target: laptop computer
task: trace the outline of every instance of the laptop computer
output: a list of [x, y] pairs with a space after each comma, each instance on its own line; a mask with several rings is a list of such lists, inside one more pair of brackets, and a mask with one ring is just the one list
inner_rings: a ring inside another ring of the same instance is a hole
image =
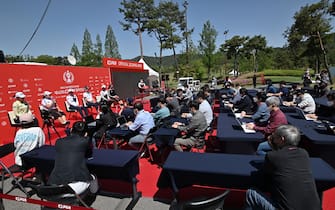
[[256, 131], [251, 129], [249, 129], [247, 128], [245, 123], [241, 122], [237, 117], [236, 120], [241, 127], [243, 129], [244, 133], [256, 133]]
[[296, 108], [296, 112], [298, 115], [300, 119], [311, 120], [315, 120], [315, 119], [307, 117], [302, 109], [298, 108]]
[[126, 116], [121, 116], [117, 118], [118, 127], [122, 128], [120, 129], [123, 130], [128, 130], [127, 121], [125, 117]]

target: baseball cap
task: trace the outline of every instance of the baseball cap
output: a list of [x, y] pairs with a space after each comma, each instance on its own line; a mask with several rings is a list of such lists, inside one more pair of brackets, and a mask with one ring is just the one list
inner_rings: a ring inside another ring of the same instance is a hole
[[15, 98], [25, 98], [25, 94], [22, 92], [18, 92], [15, 94]]
[[102, 85], [101, 88], [106, 88], [106, 85]]
[[48, 91], [46, 91], [42, 94], [45, 96], [47, 96], [52, 94], [52, 92]]
[[68, 93], [73, 92], [75, 92], [74, 89], [68, 89]]
[[33, 122], [33, 116], [32, 114], [28, 112], [29, 113], [25, 113], [19, 116], [19, 119], [22, 124], [28, 124], [32, 122]]

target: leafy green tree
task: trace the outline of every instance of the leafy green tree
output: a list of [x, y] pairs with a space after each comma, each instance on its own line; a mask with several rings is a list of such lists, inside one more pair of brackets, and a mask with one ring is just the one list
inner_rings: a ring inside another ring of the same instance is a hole
[[285, 31], [284, 35], [288, 41], [288, 46], [290, 50], [294, 53], [295, 57], [295, 61], [304, 57], [309, 57], [314, 59], [309, 59], [309, 66], [313, 66], [316, 60], [317, 64], [316, 68], [318, 72], [319, 71], [321, 64], [328, 69], [326, 50], [324, 47], [326, 45], [326, 41], [325, 36], [330, 32], [331, 28], [327, 2], [326, 0], [321, 0], [320, 2], [302, 7], [301, 7], [300, 11], [296, 12], [294, 16], [295, 21], [292, 26]]
[[105, 39], [105, 45], [104, 43], [105, 49], [105, 57], [120, 58], [121, 58], [121, 56], [119, 52], [118, 45], [116, 38], [112, 29], [112, 26], [108, 24]]
[[215, 28], [211, 24], [209, 20], [207, 20], [207, 21], [203, 26], [203, 27], [202, 31], [200, 35], [201, 39], [199, 42], [199, 49], [200, 53], [204, 56], [203, 59], [204, 64], [207, 68], [208, 79], [209, 79], [211, 70], [214, 64], [214, 52], [216, 48], [215, 42], [218, 34]]
[[259, 51], [261, 51], [265, 50], [266, 46], [266, 38], [260, 35], [259, 35], [248, 39], [244, 44], [244, 51], [247, 58], [250, 58], [250, 55], [252, 55], [254, 70], [256, 73], [258, 68], [257, 59]]
[[143, 52], [142, 33], [147, 30], [147, 25], [148, 21], [152, 18], [152, 13], [154, 10], [154, 1], [152, 0], [123, 0], [121, 3], [122, 8], [119, 8], [120, 14], [121, 12], [124, 16], [124, 22], [119, 21], [121, 25], [125, 31], [131, 31], [136, 35], [139, 37], [140, 51], [141, 58], [143, 58]]
[[153, 34], [159, 42], [160, 46], [160, 70], [161, 68], [163, 49], [172, 49], [176, 67], [178, 70], [178, 64], [175, 50], [176, 44], [181, 43], [182, 39], [178, 34], [181, 30], [183, 23], [183, 19], [184, 13], [179, 10], [179, 4], [168, 1], [164, 1], [159, 3], [159, 4], [151, 14], [154, 17], [147, 23], [148, 29], [148, 33]]
[[[238, 63], [238, 56], [241, 54], [243, 54], [243, 47], [245, 43], [248, 39], [248, 37], [246, 37], [236, 36], [238, 35], [234, 36], [230, 39], [228, 41], [227, 39], [225, 43], [221, 45], [220, 50], [221, 52], [226, 53], [228, 59], [234, 58], [234, 70], [239, 70]], [[235, 74], [234, 76], [236, 76]]]
[[82, 55], [79, 65], [86, 66], [95, 66], [96, 64], [96, 56], [94, 50], [94, 46], [91, 38], [91, 34], [89, 33], [88, 29], [85, 29], [84, 34], [84, 36], [82, 44]]

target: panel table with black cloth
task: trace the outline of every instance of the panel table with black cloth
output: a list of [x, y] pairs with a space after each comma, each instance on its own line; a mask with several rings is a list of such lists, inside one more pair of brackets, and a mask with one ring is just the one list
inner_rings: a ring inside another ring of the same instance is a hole
[[127, 140], [132, 137], [136, 135], [138, 133], [128, 129], [121, 129], [120, 127], [116, 127], [106, 131], [107, 137], [107, 138], [111, 138], [113, 141], [113, 146], [115, 150], [119, 148], [118, 147], [117, 141], [118, 139], [123, 140]]
[[335, 134], [328, 132], [325, 126], [322, 122], [302, 119], [297, 116], [297, 114], [291, 113], [285, 113], [288, 123], [297, 127], [300, 131], [302, 135], [302, 140], [301, 142], [303, 147], [309, 152], [311, 156], [316, 156], [322, 158], [335, 168], [335, 160], [334, 156], [335, 146]]
[[163, 128], [159, 128], [158, 130], [153, 133], [154, 139], [154, 141], [157, 147], [169, 146], [173, 146], [175, 139], [178, 135], [181, 132], [177, 129], [173, 128], [167, 128], [161, 127]]
[[[218, 118], [217, 131], [217, 137], [222, 144], [223, 153], [242, 154], [254, 154], [259, 143], [264, 141], [264, 136], [261, 132], [249, 133], [245, 133], [241, 127], [236, 119], [234, 114], [231, 111], [227, 113], [220, 113]], [[245, 120], [244, 118], [241, 120]]]
[[[136, 175], [139, 174], [139, 170], [138, 151], [128, 150], [123, 150], [93, 149], [93, 153], [91, 158], [87, 160], [87, 166], [91, 173], [96, 175], [100, 179], [114, 179], [132, 183], [133, 196], [129, 206], [135, 205], [138, 200], [141, 196], [141, 192], [137, 192], [137, 182]], [[53, 168], [56, 155], [56, 151], [54, 146], [46, 145], [21, 155], [23, 162], [23, 166], [28, 169], [34, 167], [43, 174], [46, 175], [50, 174]]]
[[[178, 199], [178, 193], [180, 188], [196, 185], [208, 186], [238, 189], [246, 189], [263, 185], [262, 181], [263, 179], [260, 170], [263, 166], [264, 156], [231, 154], [213, 153], [189, 153], [172, 151], [165, 162], [157, 183], [157, 188], [172, 188], [175, 198]], [[322, 192], [335, 186], [335, 169], [333, 168], [320, 158], [310, 158], [312, 173], [315, 179], [318, 192], [320, 196], [322, 196]]]

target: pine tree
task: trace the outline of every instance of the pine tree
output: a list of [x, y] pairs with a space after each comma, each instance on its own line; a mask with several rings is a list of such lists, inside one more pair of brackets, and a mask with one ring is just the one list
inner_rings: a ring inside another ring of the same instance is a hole
[[114, 35], [114, 33], [111, 26], [109, 25], [108, 25], [106, 33], [105, 42], [105, 57], [121, 58], [120, 52], [119, 54], [118, 44]]

